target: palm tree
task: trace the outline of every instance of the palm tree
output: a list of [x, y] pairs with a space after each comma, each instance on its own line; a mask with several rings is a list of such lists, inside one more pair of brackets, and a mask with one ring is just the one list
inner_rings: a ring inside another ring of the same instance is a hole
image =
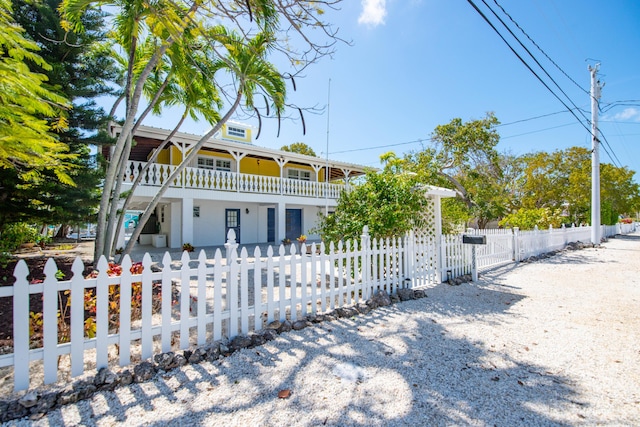
[[[209, 41], [216, 41], [221, 46], [214, 46], [216, 51], [221, 48], [227, 53], [214, 62], [212, 68], [215, 72], [226, 72], [233, 78], [235, 86], [235, 99], [227, 112], [196, 144], [190, 147], [190, 151], [167, 179], [151, 201], [138, 222], [145, 224], [149, 219], [164, 194], [170, 185], [197, 156], [200, 149], [232, 116], [240, 105], [243, 99], [246, 107], [250, 109], [254, 108], [254, 96], [261, 92], [272, 100], [272, 106], [277, 114], [281, 113], [285, 105], [286, 89], [284, 79], [274, 66], [265, 59], [274, 39], [271, 32], [263, 31], [248, 40], [236, 33], [218, 25], [208, 32]], [[130, 253], [143, 228], [137, 227], [124, 250], [124, 254]]]
[[[126, 51], [128, 57], [125, 88], [126, 115], [121, 132], [113, 148], [110, 162], [106, 172], [101, 200], [98, 213], [94, 263], [97, 263], [99, 256], [110, 254], [110, 239], [106, 239], [107, 217], [111, 203], [118, 205], [118, 175], [123, 157], [128, 157], [131, 140], [131, 133], [135, 123], [143, 88], [148, 78], [172, 45], [181, 39], [185, 32], [195, 26], [194, 15], [201, 3], [195, 0], [190, 6], [171, 0], [161, 0], [150, 2], [139, 0], [116, 0], [109, 5], [118, 9], [120, 13], [115, 17], [113, 35], [119, 46]], [[67, 25], [77, 31], [83, 31], [81, 18], [83, 11], [97, 1], [94, 0], [63, 0], [60, 8]], [[142, 44], [148, 49], [141, 62], [137, 60], [141, 51], [138, 47], [139, 41], [146, 37], [152, 39], [153, 43]]]
[[[207, 55], [206, 49], [185, 51], [182, 45], [174, 45], [174, 54], [171, 59], [171, 65], [151, 76], [145, 88], [146, 95], [152, 98], [148, 107], [134, 126], [134, 133], [148, 111], [153, 111], [154, 114], [161, 114], [163, 106], [183, 106], [183, 112], [178, 122], [171, 132], [154, 151], [143, 168], [139, 172], [120, 207], [122, 213], [127, 210], [133, 195], [140, 182], [162, 151], [166, 147], [189, 115], [195, 121], [202, 117], [213, 126], [220, 121], [219, 111], [223, 105], [216, 86], [211, 83], [214, 72], [212, 62]], [[124, 215], [118, 215], [116, 227], [107, 227], [106, 236], [114, 235], [111, 251], [115, 251], [124, 220]], [[121, 163], [122, 168], [119, 177], [124, 175], [127, 161]], [[192, 65], [188, 65], [186, 59], [193, 61]], [[111, 222], [115, 215], [110, 215], [109, 220]], [[119, 203], [112, 206], [118, 207]], [[209, 45], [203, 45], [204, 49]]]

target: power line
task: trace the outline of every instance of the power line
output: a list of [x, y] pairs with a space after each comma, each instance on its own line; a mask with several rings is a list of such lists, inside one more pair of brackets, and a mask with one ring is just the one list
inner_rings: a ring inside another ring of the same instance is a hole
[[[525, 66], [545, 87], [578, 121], [587, 131], [593, 137], [595, 137], [590, 129], [575, 113], [549, 86], [531, 67], [513, 47], [505, 38], [502, 34], [472, 0], [467, 0], [468, 2], [509, 48], [512, 52]], [[560, 87], [533, 55], [510, 29], [506, 24], [486, 2], [485, 0], [481, 0], [485, 5], [502, 24], [543, 71], [560, 90], [575, 108], [581, 111], [566, 93]], [[613, 163], [614, 160], [612, 156], [605, 147], [604, 149]], [[588, 124], [591, 121], [582, 115]], [[609, 149], [613, 150], [609, 145]]]
[[613, 157], [615, 157], [615, 161], [616, 159], [618, 163], [617, 165], [618, 167], [622, 167], [622, 163], [618, 158], [601, 129], [599, 129], [599, 132], [607, 146], [611, 149], [611, 154], [608, 152], [604, 145], [601, 145], [605, 151], [609, 156], [609, 157], [615, 164]]
[[495, 126], [498, 127], [506, 126], [510, 125], [525, 122], [531, 121], [536, 119], [543, 118], [567, 112], [567, 110], [563, 110], [555, 112], [541, 115], [528, 118], [524, 119], [522, 119], [507, 123], [501, 123]]
[[536, 130], [518, 134], [503, 137], [501, 136], [500, 138], [501, 140], [518, 137], [541, 132], [545, 131], [573, 125], [577, 124], [574, 122], [570, 122], [572, 123], [568, 123], [551, 127]]
[[[586, 117], [572, 100], [559, 85], [531, 52], [513, 32], [509, 27], [488, 4], [485, 0], [481, 0], [499, 21], [503, 26], [527, 53], [560, 91], [578, 111], [580, 111], [584, 119], [589, 123], [589, 119]], [[545, 85], [562, 103], [562, 100], [545, 84]], [[574, 111], [570, 109], [563, 103], [578, 120], [581, 121], [573, 112]], [[508, 46], [511, 47], [502, 36], [498, 33]], [[528, 68], [533, 72], [533, 70], [523, 61]], [[542, 80], [534, 73], [540, 80], [542, 83]], [[521, 57], [516, 54], [519, 58]]]
[[390, 144], [377, 146], [361, 148], [355, 149], [332, 152], [329, 154], [339, 154], [352, 152], [372, 150], [373, 149], [385, 148], [405, 145], [417, 143], [421, 143], [427, 141], [427, 139], [418, 139], [414, 140], [400, 143]]
[[529, 40], [549, 61], [573, 83], [580, 89], [588, 95], [590, 95], [590, 92], [581, 86], [560, 67], [540, 46], [528, 35], [525, 31], [499, 3], [495, 0], [493, 1], [511, 21]]

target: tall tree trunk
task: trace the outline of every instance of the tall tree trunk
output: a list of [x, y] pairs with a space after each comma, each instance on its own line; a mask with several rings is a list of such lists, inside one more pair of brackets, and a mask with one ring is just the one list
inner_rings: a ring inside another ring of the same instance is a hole
[[[126, 96], [130, 101], [121, 133], [115, 145], [112, 160], [122, 158], [126, 139], [132, 132], [143, 88], [149, 76], [169, 47], [173, 45], [177, 38], [181, 37], [196, 11], [201, 3], [194, 0], [184, 19], [179, 25], [175, 34], [168, 37], [166, 41], [156, 50], [138, 77], [132, 95], [129, 96], [130, 84], [127, 88]], [[115, 165], [109, 164], [105, 178], [103, 192], [99, 208], [95, 250], [94, 255], [94, 266], [96, 266], [100, 256], [108, 252], [110, 247], [105, 245], [106, 239], [105, 233], [107, 226], [105, 219], [110, 201], [117, 203], [117, 200], [111, 199], [111, 193], [115, 183], [118, 159]], [[134, 64], [133, 57], [135, 53], [136, 38], [134, 38], [130, 52], [129, 65]], [[107, 220], [115, 222], [115, 217]], [[129, 77], [134, 75], [129, 71]]]
[[112, 249], [114, 245], [117, 245], [117, 233], [114, 229], [116, 223], [115, 218], [123, 218], [123, 211], [119, 216], [118, 211], [120, 200], [124, 174], [127, 166], [132, 144], [132, 136], [130, 135], [125, 146], [122, 158], [120, 159], [116, 182], [109, 214], [109, 219], [105, 233], [106, 233], [105, 245], [108, 249], [108, 255], [110, 256], [113, 251]]
[[[184, 157], [181, 162], [173, 172], [165, 181], [145, 210], [139, 221], [139, 224], [146, 224], [162, 197], [169, 187], [185, 168], [197, 155], [200, 148], [227, 122], [238, 107], [242, 98], [242, 92], [239, 91], [233, 105], [220, 121], [191, 148], [189, 154]], [[140, 235], [142, 227], [136, 227], [127, 245], [124, 250], [123, 254], [130, 254], [136, 241]]]
[[[122, 226], [124, 221], [124, 213], [128, 208], [128, 207], [136, 189], [147, 172], [157, 159], [160, 153], [169, 143], [171, 139], [177, 132], [184, 122], [187, 116], [189, 107], [187, 107], [179, 122], [169, 135], [165, 139], [156, 149], [145, 165], [136, 177], [123, 203], [122, 210], [123, 214], [119, 216], [117, 225], [115, 232], [114, 242], [117, 242], [119, 235], [122, 230]], [[116, 250], [112, 245], [112, 251]], [[140, 225], [144, 227], [144, 224]]]

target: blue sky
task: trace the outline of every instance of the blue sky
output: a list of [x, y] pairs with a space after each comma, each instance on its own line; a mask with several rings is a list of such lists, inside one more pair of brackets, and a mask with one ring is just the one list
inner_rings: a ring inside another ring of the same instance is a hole
[[[328, 11], [327, 17], [353, 45], [339, 45], [333, 58], [327, 58], [307, 69], [304, 78], [296, 79], [297, 91], [290, 90], [288, 101], [303, 107], [319, 107], [325, 110], [319, 115], [306, 114], [306, 136], [299, 120], [283, 120], [279, 139], [275, 120], [265, 121], [257, 145], [275, 148], [295, 142], [305, 142], [324, 158], [328, 142], [329, 158], [375, 167], [380, 166], [379, 155], [392, 150], [399, 155], [429, 144], [429, 136], [435, 127], [457, 117], [467, 120], [481, 118], [489, 111], [494, 112], [503, 125], [497, 128], [502, 138], [498, 148], [518, 154], [541, 150], [550, 151], [575, 146], [591, 147], [590, 134], [520, 61], [466, 0], [344, 0], [339, 11]], [[553, 65], [499, 9], [494, 0], [485, 0], [508, 24], [570, 99], [566, 98], [561, 92], [500, 24], [481, 0], [473, 0], [540, 77], [572, 108], [572, 102], [583, 110], [586, 118], [590, 119], [589, 74], [588, 65], [601, 63], [599, 78], [606, 84], [602, 89], [600, 127], [610, 146], [609, 152], [617, 156], [614, 161], [601, 149], [601, 161], [625, 166], [640, 172], [640, 0], [501, 0], [497, 1], [562, 70]], [[201, 134], [207, 130], [208, 124], [191, 122], [182, 129], [187, 132]], [[150, 119], [146, 124], [168, 128], [173, 118], [168, 112], [160, 119]], [[243, 120], [256, 125], [254, 120]]]

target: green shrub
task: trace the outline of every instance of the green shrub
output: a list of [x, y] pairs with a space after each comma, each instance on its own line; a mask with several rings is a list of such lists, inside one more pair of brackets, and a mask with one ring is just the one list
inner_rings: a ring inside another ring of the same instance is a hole
[[5, 252], [12, 252], [18, 249], [23, 243], [38, 243], [43, 239], [37, 228], [26, 223], [15, 223], [6, 225], [0, 232], [0, 251]]

